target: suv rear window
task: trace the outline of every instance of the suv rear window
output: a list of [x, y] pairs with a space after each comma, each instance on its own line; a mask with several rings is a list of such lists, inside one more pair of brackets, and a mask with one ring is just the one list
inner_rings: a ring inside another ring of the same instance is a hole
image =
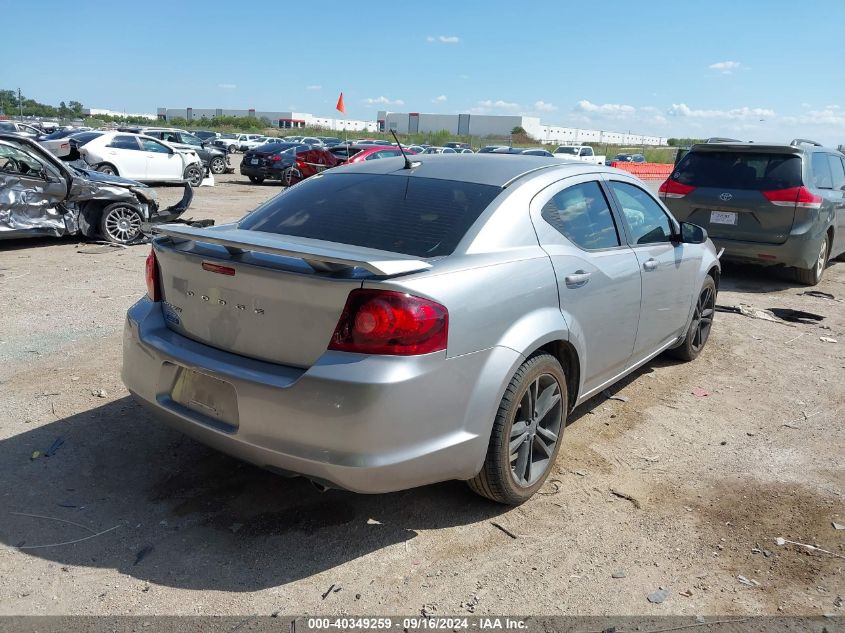
[[457, 181], [381, 174], [331, 174], [312, 177], [270, 200], [239, 223], [239, 228], [328, 241], [424, 257], [444, 256], [451, 253], [480, 214], [501, 191], [499, 187]]
[[697, 187], [727, 188], [745, 190], [774, 190], [802, 186], [801, 157], [794, 154], [719, 151], [690, 151], [678, 164], [671, 178], [680, 183]]

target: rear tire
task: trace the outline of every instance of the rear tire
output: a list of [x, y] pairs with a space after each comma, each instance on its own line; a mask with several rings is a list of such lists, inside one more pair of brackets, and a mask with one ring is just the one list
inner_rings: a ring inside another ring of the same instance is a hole
[[227, 149], [229, 154], [233, 154], [236, 152], [237, 148], [236, 146], [232, 144], [233, 145], [229, 145]]
[[528, 358], [517, 370], [510, 382], [501, 401], [493, 426], [485, 460], [481, 471], [467, 483], [474, 492], [499, 503], [517, 505], [526, 501], [543, 485], [554, 464], [560, 448], [560, 437], [564, 428], [568, 406], [568, 397], [565, 374], [558, 360], [547, 352], [537, 352]]
[[253, 183], [255, 184], [259, 184], [263, 183], [264, 179], [263, 177], [257, 176], [249, 176], [249, 180]]
[[820, 245], [818, 258], [815, 264], [808, 269], [794, 267], [793, 272], [794, 277], [799, 283], [812, 286], [816, 285], [820, 282], [828, 262], [828, 258], [830, 250], [829, 235], [826, 233]]
[[716, 288], [714, 279], [708, 275], [697, 298], [691, 323], [682, 344], [665, 352], [669, 356], [684, 361], [691, 361], [698, 357], [707, 342], [712, 326], [713, 318], [715, 314]]

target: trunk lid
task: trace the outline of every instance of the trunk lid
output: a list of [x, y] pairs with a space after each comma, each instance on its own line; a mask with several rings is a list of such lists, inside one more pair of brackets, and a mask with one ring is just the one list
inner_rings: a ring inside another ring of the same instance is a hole
[[681, 198], [670, 197], [663, 199], [677, 218], [703, 226], [714, 240], [725, 239], [770, 244], [782, 244], [787, 240], [795, 219], [796, 204], [772, 203], [763, 193], [800, 187], [803, 183], [801, 154], [791, 147], [715, 144], [695, 147], [679, 162], [669, 180], [695, 188]]
[[349, 294], [375, 268], [384, 276], [392, 263], [397, 270], [426, 269], [429, 264], [389, 253], [384, 260], [384, 253], [312, 240], [306, 241], [221, 226], [208, 230], [170, 225], [157, 227], [157, 231], [169, 235], [170, 239], [156, 239], [154, 245], [159, 267], [165, 319], [170, 329], [191, 339], [228, 352], [266, 361], [304, 368], [310, 367], [326, 350]]

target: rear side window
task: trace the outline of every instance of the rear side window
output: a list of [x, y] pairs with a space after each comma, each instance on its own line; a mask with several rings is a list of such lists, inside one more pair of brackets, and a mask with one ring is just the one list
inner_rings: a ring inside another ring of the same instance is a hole
[[421, 257], [432, 257], [449, 255], [483, 211], [501, 191], [500, 187], [455, 181], [394, 175], [337, 173], [308, 179], [269, 201], [242, 220], [238, 228], [328, 241], [394, 252]]
[[711, 151], [693, 151], [686, 154], [678, 164], [672, 176], [672, 180], [695, 187], [706, 187], [747, 190], [774, 190], [794, 187], [802, 185], [801, 166], [801, 156], [790, 154], [751, 152]]
[[839, 156], [833, 155], [828, 155], [828, 158], [832, 175], [832, 185], [834, 189], [841, 190], [845, 187], [845, 168], [843, 168], [843, 163]]
[[122, 135], [116, 135], [108, 145], [108, 147], [130, 150], [140, 150], [137, 140], [135, 136]]
[[550, 225], [572, 242], [581, 248], [590, 250], [615, 247], [620, 245], [618, 233], [608, 203], [597, 182], [593, 181], [568, 187], [554, 195], [542, 208], [541, 215]]
[[648, 194], [640, 188], [630, 184], [611, 180], [610, 185], [622, 209], [631, 233], [631, 243], [635, 245], [658, 243], [670, 241], [672, 234], [671, 224], [668, 217], [657, 202]]
[[833, 185], [831, 169], [827, 154], [816, 152], [811, 155], [811, 167], [813, 186], [822, 189], [831, 189]]

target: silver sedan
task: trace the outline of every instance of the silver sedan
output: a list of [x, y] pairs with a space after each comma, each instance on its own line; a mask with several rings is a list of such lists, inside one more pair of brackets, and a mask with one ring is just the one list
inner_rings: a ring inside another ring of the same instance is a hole
[[690, 361], [702, 351], [711, 329], [721, 268], [713, 246], [700, 226], [678, 222], [640, 181], [623, 172], [597, 165], [532, 156], [428, 155], [373, 161], [331, 169], [286, 190], [234, 224], [201, 229], [176, 224], [162, 226], [146, 263], [148, 295], [130, 308], [125, 326], [123, 380], [133, 395], [159, 419], [209, 445], [284, 475], [303, 475], [320, 484], [369, 493], [387, 492], [452, 479], [467, 480], [475, 492], [505, 504], [521, 504], [542, 486], [559, 451], [566, 418], [573, 408], [664, 351]]

